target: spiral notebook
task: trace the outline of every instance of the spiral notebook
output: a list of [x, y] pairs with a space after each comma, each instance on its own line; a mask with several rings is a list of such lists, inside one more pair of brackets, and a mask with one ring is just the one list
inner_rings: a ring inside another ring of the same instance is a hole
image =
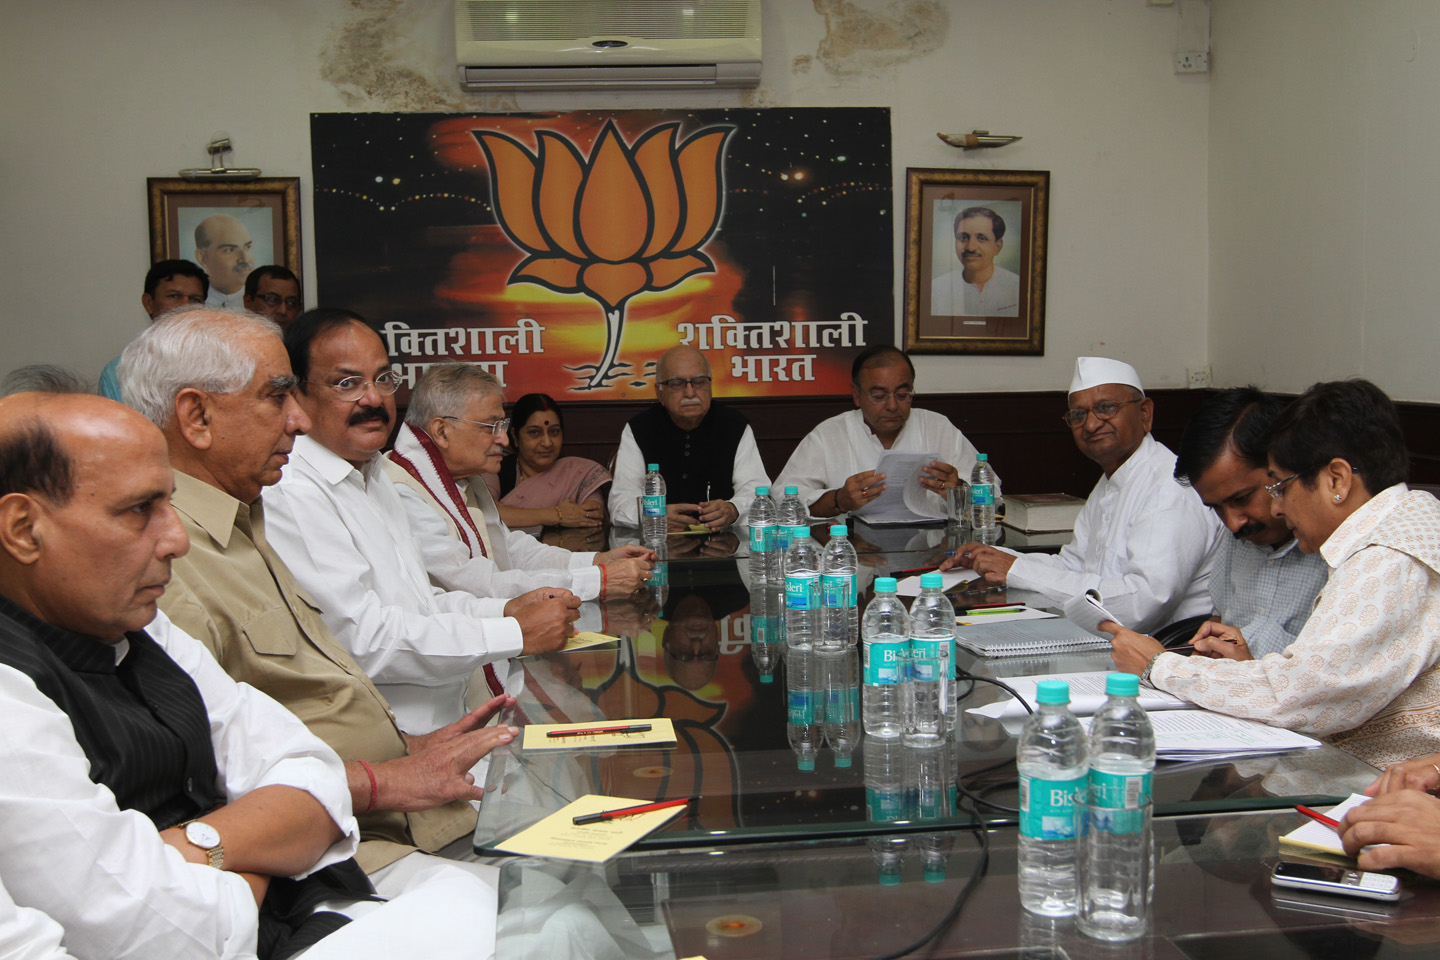
[[978, 626], [961, 626], [956, 629], [956, 644], [982, 657], [1013, 657], [1088, 650], [1108, 650], [1112, 647], [1109, 639], [1102, 639], [1066, 619], [1055, 619], [1015, 621]]

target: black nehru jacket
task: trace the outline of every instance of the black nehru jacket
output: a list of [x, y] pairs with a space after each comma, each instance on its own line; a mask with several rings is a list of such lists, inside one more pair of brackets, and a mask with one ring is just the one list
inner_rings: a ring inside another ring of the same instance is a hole
[[629, 421], [629, 427], [646, 463], [657, 463], [665, 480], [668, 503], [699, 503], [705, 501], [708, 485], [709, 499], [730, 500], [735, 494], [733, 483], [735, 459], [739, 444], [749, 424], [746, 418], [734, 410], [713, 402], [704, 419], [690, 432], [677, 427], [663, 406], [657, 402]]

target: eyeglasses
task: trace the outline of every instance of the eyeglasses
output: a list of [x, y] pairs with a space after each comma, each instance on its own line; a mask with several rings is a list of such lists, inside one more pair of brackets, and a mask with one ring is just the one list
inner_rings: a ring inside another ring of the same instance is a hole
[[1072, 408], [1062, 415], [1062, 421], [1070, 427], [1078, 427], [1085, 423], [1089, 415], [1093, 413], [1096, 418], [1103, 421], [1108, 421], [1117, 415], [1123, 405], [1143, 402], [1144, 398], [1120, 401], [1104, 400], [1098, 402], [1088, 409], [1082, 408]]
[[708, 375], [689, 378], [672, 378], [659, 382], [659, 385], [675, 391], [683, 391], [687, 385], [698, 391], [712, 383], [712, 377]]
[[1284, 487], [1299, 476], [1297, 472], [1272, 484], [1266, 485], [1264, 488], [1271, 498], [1278, 501], [1284, 496]]
[[269, 292], [261, 294], [257, 294], [257, 298], [262, 301], [268, 306], [272, 308], [278, 307], [283, 303], [287, 308], [294, 309], [298, 309], [301, 305], [301, 300], [297, 297], [284, 297], [272, 292]]
[[372, 384], [380, 395], [388, 396], [397, 393], [399, 383], [394, 372], [386, 372], [370, 380], [355, 376], [347, 376], [334, 383], [311, 381], [304, 381], [308, 384], [325, 386], [335, 391], [338, 399], [344, 402], [351, 402], [361, 399]]
[[912, 402], [916, 393], [912, 390], [903, 389], [892, 392], [881, 390], [872, 390], [867, 393], [868, 398], [877, 405], [882, 405], [888, 402], [892, 397], [899, 404], [906, 404]]
[[490, 423], [465, 419], [455, 416], [442, 416], [443, 419], [449, 419], [472, 424], [483, 427], [490, 428], [492, 434], [498, 437], [505, 435], [508, 431], [511, 422], [511, 418], [506, 418]]

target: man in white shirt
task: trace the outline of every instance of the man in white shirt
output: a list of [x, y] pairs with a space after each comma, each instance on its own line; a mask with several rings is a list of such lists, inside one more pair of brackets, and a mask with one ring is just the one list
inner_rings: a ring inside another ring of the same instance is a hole
[[558, 650], [569, 635], [580, 601], [566, 589], [550, 588], [508, 600], [434, 588], [393, 482], [386, 476], [381, 451], [395, 416], [396, 379], [381, 339], [362, 319], [349, 311], [321, 309], [304, 313], [285, 330], [285, 345], [302, 388], [296, 398], [311, 423], [310, 435], [297, 438], [280, 483], [263, 491], [270, 542], [303, 588], [318, 602], [324, 622], [391, 702], [403, 730], [426, 733], [462, 718], [469, 677], [479, 668], [520, 655]]
[[937, 315], [952, 316], [1016, 317], [1019, 313], [1019, 275], [995, 264], [994, 260], [1003, 248], [1006, 223], [994, 210], [984, 207], [968, 207], [956, 215], [953, 226], [955, 253], [961, 268], [940, 274], [932, 282], [930, 313]]
[[634, 544], [603, 552], [577, 552], [541, 543], [529, 534], [510, 530], [500, 518], [495, 502], [479, 474], [497, 474], [508, 443], [503, 390], [495, 376], [468, 363], [432, 366], [413, 390], [405, 419], [385, 465], [401, 499], [433, 582], [441, 587], [486, 596], [510, 597], [541, 587], [567, 587], [582, 600], [629, 596], [645, 583], [655, 552]]
[[864, 516], [865, 509], [885, 490], [887, 477], [875, 469], [885, 451], [937, 454], [922, 472], [921, 481], [936, 515], [944, 515], [946, 494], [963, 477], [968, 477], [978, 457], [975, 448], [947, 418], [931, 411], [913, 409], [915, 372], [908, 355], [892, 346], [882, 344], [863, 351], [852, 364], [852, 398], [856, 408], [821, 422], [799, 443], [776, 482], [777, 489], [794, 484], [813, 517], [831, 517], [846, 513]]
[[246, 226], [237, 218], [227, 214], [215, 214], [202, 220], [195, 228], [195, 261], [209, 275], [209, 289], [206, 301], [210, 306], [228, 309], [243, 309], [244, 289], [245, 281], [253, 266], [253, 241]]
[[692, 346], [679, 345], [664, 352], [655, 366], [658, 403], [632, 418], [623, 429], [613, 471], [614, 477], [608, 502], [612, 524], [637, 527], [640, 521], [637, 505], [648, 463], [657, 463], [667, 486], [667, 529], [681, 530], [696, 522], [718, 531], [746, 518], [756, 487], [770, 485], [750, 425], [740, 413], [722, 405], [712, 405], [712, 376], [707, 358]]
[[[344, 940], [320, 940], [308, 957], [377, 956], [354, 945], [394, 941], [410, 921], [409, 907], [428, 903], [433, 892], [415, 890], [389, 905], [354, 901], [369, 890], [351, 859], [359, 835], [339, 758], [272, 699], [229, 679], [202, 647], [155, 610], [174, 560], [189, 549], [185, 533], [168, 500], [173, 485], [163, 436], [132, 409], [99, 397], [28, 393], [0, 399], [0, 461], [8, 466], [0, 486], [0, 703], [6, 718], [0, 749], [7, 827], [0, 841], [0, 873], [17, 905], [47, 914], [65, 930], [65, 947], [78, 957], [247, 956], [290, 956], [299, 946], [276, 911], [295, 899], [286, 877], [302, 879], [323, 868], [340, 881], [322, 909], [356, 916]], [[447, 930], [434, 946], [450, 957], [474, 934], [469, 917], [440, 918]], [[345, 922], [310, 909], [313, 934]], [[484, 890], [479, 881], [465, 873], [452, 892]]]
[[1064, 418], [1080, 451], [1105, 471], [1076, 521], [1074, 539], [1057, 555], [1025, 554], [977, 543], [965, 544], [942, 568], [957, 565], [973, 568], [988, 580], [1039, 593], [1057, 604], [1090, 590], [1098, 591], [1106, 608], [1130, 628], [1146, 633], [1183, 618], [1210, 612], [1209, 579], [1223, 528], [1194, 492], [1174, 482], [1175, 455], [1150, 436], [1153, 408], [1132, 365], [1107, 358], [1081, 357], [1077, 359]]

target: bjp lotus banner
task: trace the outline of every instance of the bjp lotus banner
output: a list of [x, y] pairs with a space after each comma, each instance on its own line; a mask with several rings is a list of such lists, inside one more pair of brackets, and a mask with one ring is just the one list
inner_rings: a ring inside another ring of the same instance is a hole
[[315, 114], [311, 117], [318, 303], [358, 311], [378, 330], [407, 389], [434, 363], [475, 362], [498, 376], [511, 396], [543, 391], [561, 400], [652, 398], [655, 360], [672, 345], [692, 344], [710, 360], [717, 396], [812, 396], [848, 393], [850, 361], [865, 346], [893, 341], [894, 294], [889, 112], [880, 108], [535, 113], [494, 115]]

